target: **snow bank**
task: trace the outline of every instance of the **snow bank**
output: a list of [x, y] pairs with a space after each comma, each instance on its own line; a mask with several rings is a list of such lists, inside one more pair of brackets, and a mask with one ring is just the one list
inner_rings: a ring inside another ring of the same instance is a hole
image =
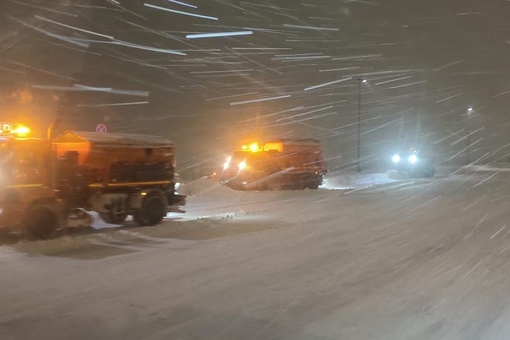
[[335, 174], [331, 176], [327, 176], [324, 180], [323, 188], [331, 190], [349, 190], [356, 189], [389, 183], [408, 178], [404, 174], [397, 172], [389, 172], [387, 173], [343, 173]]

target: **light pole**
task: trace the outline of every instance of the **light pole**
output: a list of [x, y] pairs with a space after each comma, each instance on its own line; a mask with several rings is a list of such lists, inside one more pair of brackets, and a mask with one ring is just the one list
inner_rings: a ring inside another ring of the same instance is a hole
[[470, 119], [469, 119], [473, 111], [473, 107], [469, 107], [467, 111], [466, 125], [467, 125], [466, 148], [466, 165], [468, 165], [470, 160], [470, 133], [471, 135], [470, 128]]
[[361, 115], [361, 84], [367, 82], [367, 80], [362, 78], [357, 78], [358, 84], [358, 106], [357, 127], [357, 172], [361, 172], [360, 159], [360, 135]]

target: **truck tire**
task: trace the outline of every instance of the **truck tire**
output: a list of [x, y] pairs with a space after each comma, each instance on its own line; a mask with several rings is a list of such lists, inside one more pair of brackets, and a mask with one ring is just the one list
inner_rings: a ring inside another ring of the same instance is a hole
[[319, 179], [315, 178], [316, 177], [311, 176], [308, 182], [308, 188], [313, 190], [317, 190], [319, 186]]
[[55, 232], [59, 226], [59, 219], [55, 210], [48, 204], [39, 204], [30, 208], [27, 215], [27, 219], [25, 223], [24, 230], [26, 236], [30, 239], [47, 239], [53, 236]]
[[133, 217], [136, 223], [141, 226], [153, 226], [159, 224], [162, 220], [166, 213], [165, 205], [163, 200], [161, 196], [157, 193], [147, 194], [143, 200], [140, 208], [133, 213]]

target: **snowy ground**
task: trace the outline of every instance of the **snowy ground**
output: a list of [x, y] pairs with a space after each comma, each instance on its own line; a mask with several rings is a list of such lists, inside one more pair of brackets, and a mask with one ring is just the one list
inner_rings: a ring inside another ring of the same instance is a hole
[[141, 228], [131, 227], [110, 228], [39, 242], [6, 243], [0, 247], [0, 339], [360, 339], [510, 339], [510, 251], [509, 172], [499, 166], [456, 170], [442, 168], [434, 179], [408, 179], [398, 174], [338, 174], [331, 176], [320, 190], [253, 192], [237, 192], [204, 179], [186, 185], [189, 202], [186, 214], [170, 214], [162, 226]]

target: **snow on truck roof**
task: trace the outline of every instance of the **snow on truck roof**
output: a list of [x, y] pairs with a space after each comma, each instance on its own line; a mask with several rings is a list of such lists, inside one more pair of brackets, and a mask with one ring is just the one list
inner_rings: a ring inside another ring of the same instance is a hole
[[284, 149], [288, 151], [295, 150], [299, 150], [304, 151], [305, 149], [309, 150], [316, 150], [313, 152], [320, 152], [321, 148], [322, 148], [321, 143], [319, 140], [308, 138], [302, 138], [298, 139], [276, 139], [270, 140], [264, 143], [261, 150], [267, 151], [276, 150], [280, 152], [284, 152]]
[[86, 142], [98, 145], [122, 145], [127, 146], [134, 145], [138, 146], [145, 145], [153, 147], [158, 146], [173, 146], [174, 143], [162, 137], [150, 135], [135, 134], [129, 133], [99, 133], [84, 131], [65, 131], [63, 134], [53, 140], [53, 143], [75, 143]]
[[282, 143], [288, 145], [321, 145], [321, 143], [319, 140], [310, 138], [289, 139], [282, 138], [284, 139], [273, 139], [265, 142], [264, 144], [271, 143]]

